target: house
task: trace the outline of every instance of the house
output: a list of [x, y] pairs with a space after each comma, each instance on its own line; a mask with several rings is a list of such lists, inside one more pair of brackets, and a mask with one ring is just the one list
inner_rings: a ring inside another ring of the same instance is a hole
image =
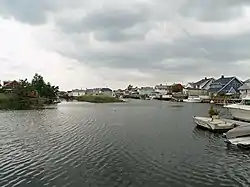
[[161, 84], [160, 85], [156, 85], [155, 87], [155, 91], [159, 93], [161, 95], [167, 95], [169, 92], [169, 87], [166, 83], [165, 85]]
[[213, 82], [208, 90], [209, 92], [214, 94], [215, 95], [222, 95], [226, 94], [227, 95], [231, 95], [239, 93], [239, 89], [243, 84], [243, 82], [239, 80], [239, 79], [234, 76], [235, 77], [224, 77], [224, 75], [223, 74], [220, 78], [214, 81]]
[[19, 85], [20, 87], [20, 83], [15, 80], [13, 81], [3, 81], [3, 83], [2, 87], [6, 89], [16, 89]]
[[75, 89], [73, 90], [69, 92], [68, 91], [68, 96], [73, 97], [77, 97], [84, 96], [86, 91], [81, 89]]
[[89, 89], [86, 89], [86, 92], [84, 92], [88, 95], [99, 95], [100, 91], [101, 88], [93, 88]]
[[178, 93], [182, 92], [184, 88], [182, 84], [174, 84], [170, 86], [168, 86], [169, 93]]
[[102, 95], [112, 97], [113, 95], [113, 91], [109, 88], [101, 88], [99, 92], [99, 95]]
[[183, 90], [183, 94], [185, 94], [187, 96], [208, 96], [209, 94], [210, 93], [206, 90], [205, 89], [193, 88], [187, 87], [189, 88], [184, 88]]
[[193, 83], [189, 83], [184, 87], [187, 88], [191, 88], [200, 89], [207, 90], [209, 89], [211, 84], [213, 83], [215, 79], [213, 78], [209, 78], [205, 77], [205, 78], [200, 80], [200, 81]]
[[20, 83], [18, 81], [14, 80], [15, 81], [3, 81], [2, 88], [3, 89], [7, 92], [11, 92], [20, 86]]
[[139, 95], [146, 96], [150, 96], [155, 95], [155, 91], [153, 87], [141, 87], [139, 90]]
[[238, 89], [240, 93], [240, 97], [243, 98], [250, 95], [250, 79], [246, 81], [245, 81], [243, 85], [240, 87], [238, 88], [240, 89]]
[[102, 95], [109, 96], [113, 96], [113, 91], [109, 88], [93, 88], [91, 89], [87, 89], [86, 92], [87, 95]]

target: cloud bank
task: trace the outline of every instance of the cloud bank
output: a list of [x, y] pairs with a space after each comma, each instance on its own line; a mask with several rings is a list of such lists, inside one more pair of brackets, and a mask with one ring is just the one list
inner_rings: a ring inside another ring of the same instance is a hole
[[63, 89], [81, 88], [101, 86], [109, 86], [113, 88], [124, 87], [131, 83], [137, 85], [152, 85], [165, 82], [180, 82], [184, 83], [206, 77], [217, 77], [222, 74], [230, 76], [235, 75], [244, 80], [249, 78], [250, 58], [250, 1], [244, 0], [212, 0], [208, 1], [186, 0], [167, 1], [159, 0], [128, 0], [124, 2], [118, 2], [114, 0], [94, 0], [90, 2], [85, 0], [46, 0], [42, 1], [36, 0], [1, 0], [0, 5], [0, 65], [0, 79], [15, 79], [27, 77], [31, 78], [35, 72], [41, 73], [46, 78]]

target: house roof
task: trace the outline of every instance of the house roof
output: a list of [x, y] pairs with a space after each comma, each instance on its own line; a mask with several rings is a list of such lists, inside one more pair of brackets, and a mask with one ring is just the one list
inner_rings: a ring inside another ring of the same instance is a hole
[[250, 83], [250, 79], [249, 79], [245, 81], [243, 82], [245, 83]]
[[209, 91], [212, 92], [219, 92], [223, 90], [229, 83], [235, 79], [236, 79], [242, 83], [240, 80], [235, 77], [228, 77], [220, 76], [222, 77], [214, 81], [211, 85], [211, 86], [214, 85], [218, 84], [222, 86], [217, 88], [211, 88], [210, 86]]
[[113, 91], [109, 88], [101, 88], [100, 92], [101, 90], [103, 92], [107, 91], [111, 92]]
[[217, 84], [226, 85], [227, 84], [235, 78], [236, 77], [222, 77], [218, 79], [213, 82], [212, 84]]
[[250, 90], [250, 81], [248, 84], [248, 82], [244, 84], [240, 87], [239, 86], [239, 90]]
[[79, 89], [76, 89], [72, 90], [72, 92], [86, 92], [86, 90]]
[[15, 80], [13, 81], [3, 81], [3, 83], [2, 87], [12, 87], [13, 83], [14, 84], [20, 85], [20, 83]]
[[214, 80], [214, 78], [208, 78], [204, 77], [206, 78], [200, 80], [200, 81], [193, 83], [188, 83], [191, 84], [193, 87], [198, 86], [204, 85], [203, 86], [203, 87], [207, 85], [211, 80]]

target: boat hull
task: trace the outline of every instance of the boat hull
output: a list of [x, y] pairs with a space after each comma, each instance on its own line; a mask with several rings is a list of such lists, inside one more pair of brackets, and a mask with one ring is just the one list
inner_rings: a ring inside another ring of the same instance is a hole
[[184, 99], [183, 102], [194, 103], [201, 103], [203, 101], [201, 100], [196, 99], [198, 100], [195, 99]]
[[234, 128], [235, 126], [235, 124], [223, 121], [219, 119], [215, 119], [204, 117], [193, 117], [193, 119], [197, 126], [211, 131], [218, 132], [225, 132], [229, 130]]
[[250, 122], [250, 110], [248, 110], [237, 108], [229, 108], [228, 106], [228, 108], [230, 112], [233, 117], [234, 118], [236, 119]]

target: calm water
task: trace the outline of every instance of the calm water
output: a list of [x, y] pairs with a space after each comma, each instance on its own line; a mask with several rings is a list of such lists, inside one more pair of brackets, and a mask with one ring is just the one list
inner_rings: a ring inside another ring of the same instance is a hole
[[66, 187], [105, 187], [122, 186], [148, 187], [166, 186], [175, 187], [192, 186], [196, 187], [205, 186], [250, 186], [250, 152], [246, 151], [227, 149], [221, 135], [210, 133], [196, 128], [192, 121], [192, 115], [206, 115], [209, 108], [207, 104], [170, 103], [157, 101], [134, 101], [123, 104], [102, 104], [68, 103], [59, 104], [58, 109], [38, 111], [0, 111], [0, 187], [29, 186], [37, 187], [41, 186]]

